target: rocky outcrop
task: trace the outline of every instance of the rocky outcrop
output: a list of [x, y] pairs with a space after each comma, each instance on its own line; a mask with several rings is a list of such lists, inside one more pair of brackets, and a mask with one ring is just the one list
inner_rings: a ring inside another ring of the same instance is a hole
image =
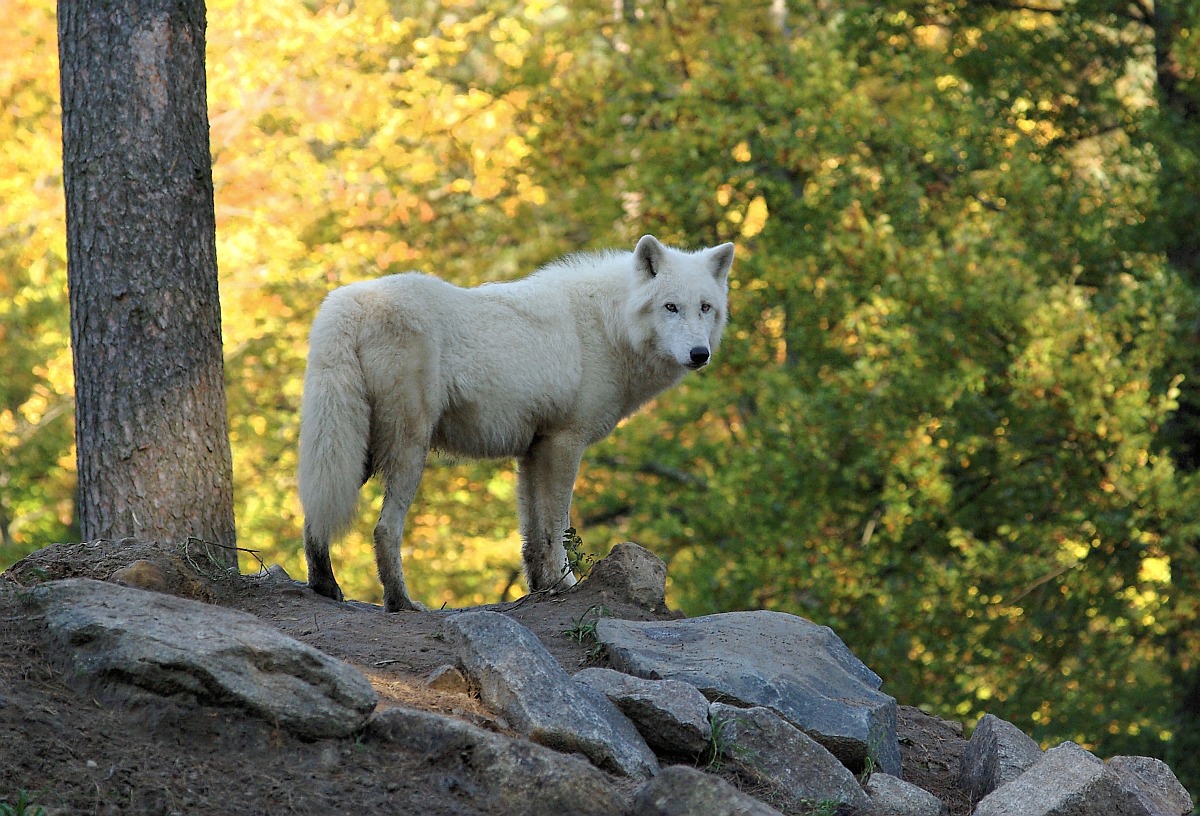
[[202, 704], [241, 708], [306, 737], [348, 736], [362, 727], [376, 704], [376, 693], [366, 678], [352, 667], [285, 635], [251, 615], [182, 598], [89, 579], [68, 579], [40, 585], [29, 594], [43, 612], [47, 632], [69, 664], [64, 676], [101, 694], [144, 699], [182, 699]]
[[831, 629], [792, 615], [767, 611], [720, 614], [676, 621], [644, 622], [602, 619], [597, 623], [597, 639], [603, 645], [614, 668], [644, 678], [678, 680], [696, 687], [710, 700], [719, 700], [745, 707], [765, 706], [817, 741], [856, 772], [871, 763], [877, 769], [896, 775], [902, 773], [896, 730], [896, 700], [880, 691], [882, 680], [854, 655]]
[[[453, 803], [460, 799], [465, 812], [656, 816], [813, 816], [946, 816], [947, 804], [914, 785], [922, 773], [905, 782], [897, 736], [895, 701], [881, 691], [881, 681], [828, 629], [780, 612], [732, 613], [682, 621], [599, 620], [596, 630], [614, 668], [589, 668], [571, 677], [533, 632], [503, 613], [475, 610], [420, 621], [443, 626], [439, 659], [458, 663], [421, 671], [439, 699], [474, 693], [499, 717], [482, 719], [505, 734], [491, 732], [444, 714], [397, 706], [372, 714], [377, 699], [371, 685], [356, 669], [290, 638], [250, 614], [114, 583], [68, 578], [26, 590], [66, 679], [99, 696], [240, 709], [309, 738], [354, 739], [418, 756]], [[1106, 763], [1071, 742], [1045, 752], [1011, 724], [990, 715], [981, 719], [961, 755], [942, 766], [956, 796], [968, 791], [976, 816], [1183, 816], [1193, 810], [1190, 796], [1163, 762], [1145, 757], [1117, 757]], [[639, 599], [632, 614], [657, 608], [664, 573], [640, 547], [625, 545], [610, 566], [596, 565], [609, 598]], [[104, 573], [125, 584], [172, 589], [178, 584], [160, 564], [149, 559]], [[345, 606], [346, 614], [382, 614], [374, 609]], [[290, 592], [301, 593], [284, 574], [274, 577]], [[964, 814], [966, 798], [957, 798], [954, 814]]]

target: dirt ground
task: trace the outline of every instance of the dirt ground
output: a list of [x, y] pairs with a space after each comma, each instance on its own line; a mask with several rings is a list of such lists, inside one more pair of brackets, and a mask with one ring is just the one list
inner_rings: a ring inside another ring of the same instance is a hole
[[[332, 602], [277, 574], [232, 576], [205, 569], [194, 553], [127, 541], [53, 546], [20, 561], [0, 577], [0, 805], [15, 807], [21, 793], [45, 809], [45, 814], [357, 814], [396, 813], [455, 816], [494, 813], [475, 806], [420, 755], [356, 738], [308, 741], [237, 711], [170, 704], [135, 707], [103, 703], [64, 684], [58, 657], [44, 649], [40, 621], [24, 590], [42, 581], [77, 576], [105, 579], [139, 559], [157, 565], [164, 591], [253, 613], [287, 634], [356, 666], [373, 681], [383, 707], [403, 705], [452, 715], [501, 732], [505, 726], [475, 699], [459, 694], [431, 690], [423, 681], [434, 668], [455, 662], [439, 636], [444, 612], [388, 614], [370, 605]], [[569, 592], [486, 607], [507, 613], [531, 629], [569, 672], [605, 661], [564, 632], [602, 603], [610, 616], [639, 620], [672, 617], [671, 613], [656, 615], [615, 598], [608, 587], [587, 581]], [[964, 743], [960, 726], [902, 706], [898, 723], [905, 778], [947, 801], [952, 816], [969, 814], [969, 805], [954, 781]], [[885, 677], [887, 667], [873, 667]]]

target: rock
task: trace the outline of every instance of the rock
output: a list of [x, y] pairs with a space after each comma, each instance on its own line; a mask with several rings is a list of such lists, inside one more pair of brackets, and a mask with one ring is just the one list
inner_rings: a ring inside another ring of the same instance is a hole
[[665, 769], [636, 791], [629, 816], [783, 816], [779, 811], [749, 796], [718, 777], [686, 766], [672, 766]]
[[1013, 725], [988, 713], [979, 720], [961, 757], [958, 784], [970, 797], [971, 802], [976, 803], [997, 788], [1006, 784], [1022, 774], [1042, 757], [1043, 752], [1035, 741]]
[[457, 793], [472, 810], [540, 816], [563, 816], [568, 813], [583, 816], [622, 816], [624, 805], [604, 774], [580, 757], [560, 753], [533, 743], [498, 735], [450, 717], [406, 708], [393, 708], [379, 713], [368, 725], [367, 736], [419, 754], [445, 773], [443, 788]]
[[870, 812], [870, 802], [851, 772], [824, 747], [770, 709], [763, 707], [743, 709], [716, 702], [710, 708], [714, 746], [721, 752], [716, 760], [753, 786], [763, 788], [766, 792], [760, 798], [788, 813], [804, 812], [816, 802], [837, 802], [841, 814], [866, 814]]
[[168, 592], [168, 579], [161, 569], [151, 561], [144, 559], [139, 559], [113, 572], [108, 581], [157, 592]]
[[871, 775], [864, 788], [871, 805], [871, 812], [880, 816], [946, 816], [948, 809], [946, 804], [930, 793], [893, 776], [882, 773], [876, 773]]
[[593, 566], [585, 583], [590, 588], [599, 588], [607, 591], [619, 599], [647, 609], [665, 610], [665, 585], [667, 570], [664, 562], [648, 550], [632, 542], [625, 542], [615, 546], [607, 556]]
[[444, 665], [434, 669], [426, 679], [426, 685], [430, 688], [441, 691], [460, 694], [467, 694], [470, 690], [469, 682], [456, 666]]
[[637, 779], [646, 779], [658, 771], [657, 760], [631, 722], [599, 691], [580, 683], [574, 683], [532, 632], [507, 616], [495, 612], [478, 610], [454, 614], [445, 621], [446, 639], [464, 671], [478, 689], [484, 703], [502, 714], [517, 731], [534, 741], [556, 750], [581, 752], [600, 768]]
[[577, 673], [573, 680], [588, 685], [604, 694], [632, 721], [651, 748], [660, 753], [697, 756], [707, 749], [712, 734], [708, 718], [709, 702], [697, 689], [683, 682], [671, 680], [651, 681], [603, 668], [588, 668]]
[[1104, 763], [1073, 742], [1065, 742], [1047, 752], [1027, 771], [983, 798], [974, 811], [974, 816], [1096, 816], [1106, 814], [1128, 814], [1119, 806], [1111, 779], [1106, 777]]
[[724, 700], [748, 707], [767, 706], [822, 744], [852, 770], [862, 769], [871, 755], [876, 769], [897, 776], [901, 774], [900, 752], [896, 732], [897, 701], [880, 691], [881, 679], [854, 656], [832, 630], [792, 615], [767, 611], [716, 614], [693, 619], [662, 622], [639, 622], [602, 618], [597, 625], [597, 640], [604, 645], [614, 669], [645, 678], [679, 680], [697, 687], [709, 700]]
[[376, 703], [376, 693], [366, 678], [352, 667], [283, 634], [250, 614], [167, 595], [86, 579], [75, 578], [41, 584], [29, 593], [44, 613], [48, 634], [70, 662], [66, 677], [120, 697], [181, 700], [210, 705], [240, 707], [303, 736], [314, 738], [350, 735], [363, 726]]
[[1115, 777], [1123, 794], [1132, 801], [1132, 812], [1149, 816], [1182, 816], [1193, 811], [1193, 803], [1190, 795], [1167, 765], [1159, 760], [1146, 757], [1117, 756], [1109, 760], [1107, 768]]

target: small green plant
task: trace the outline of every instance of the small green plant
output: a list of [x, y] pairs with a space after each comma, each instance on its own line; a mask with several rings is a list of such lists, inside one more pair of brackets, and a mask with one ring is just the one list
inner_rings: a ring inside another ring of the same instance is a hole
[[862, 768], [857, 777], [860, 784], [865, 785], [869, 780], [878, 767], [878, 755], [881, 742], [883, 738], [880, 734], [876, 733], [871, 736], [868, 742], [867, 753]]
[[581, 645], [589, 641], [596, 641], [596, 629], [599, 619], [607, 615], [608, 611], [603, 605], [592, 605], [578, 617], [573, 619], [572, 626], [562, 632], [567, 635]]
[[45, 812], [43, 807], [34, 803], [27, 792], [22, 789], [17, 792], [17, 798], [15, 803], [4, 802], [0, 803], [0, 816], [44, 816]]
[[809, 806], [808, 816], [837, 816], [840, 812], [841, 803], [835, 799], [824, 799]]
[[870, 779], [876, 768], [876, 761], [873, 753], [869, 752], [864, 761], [864, 765], [857, 778], [861, 785], [865, 785]]
[[572, 626], [562, 632], [579, 644], [589, 647], [585, 653], [584, 663], [591, 662], [599, 657], [603, 649], [603, 645], [598, 642], [596, 636], [596, 631], [599, 620], [609, 614], [608, 610], [602, 605], [592, 605], [577, 618], [573, 619]]
[[725, 758], [730, 755], [731, 747], [726, 730], [732, 718], [721, 715], [710, 716], [711, 733], [709, 746], [706, 752], [701, 754], [700, 761], [705, 770], [716, 772], [720, 770]]
[[711, 731], [709, 746], [698, 758], [697, 763], [703, 769], [714, 772], [719, 771], [727, 758], [736, 757], [739, 761], [753, 766], [759, 758], [758, 753], [745, 746], [732, 745], [728, 728], [737, 715], [711, 714], [709, 719]]
[[595, 562], [594, 556], [583, 549], [583, 542], [575, 527], [570, 527], [565, 530], [563, 537], [563, 543], [567, 556], [569, 570], [578, 576], [580, 580], [586, 578]]

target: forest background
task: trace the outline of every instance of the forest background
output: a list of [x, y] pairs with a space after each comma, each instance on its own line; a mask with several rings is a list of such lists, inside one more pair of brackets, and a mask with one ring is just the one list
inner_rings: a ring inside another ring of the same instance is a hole
[[[324, 294], [339, 284], [415, 268], [464, 284], [516, 277], [568, 251], [631, 246], [645, 232], [684, 246], [737, 242], [729, 329], [715, 362], [587, 454], [572, 509], [588, 551], [635, 539], [670, 562], [670, 602], [692, 615], [742, 608], [782, 609], [832, 626], [901, 701], [970, 723], [985, 710], [1012, 720], [1046, 744], [1071, 738], [1104, 754], [1147, 754], [1167, 759], [1195, 793], [1200, 784], [1200, 6], [1187, 0], [797, 1], [745, 2], [486, 0], [209, 0], [208, 80], [226, 366], [239, 545], [304, 576], [295, 474], [298, 413], [308, 327]], [[0, 514], [0, 568], [53, 541], [78, 540], [54, 0], [0, 0]], [[512, 464], [433, 460], [413, 509], [405, 555], [413, 595], [428, 604], [469, 605], [521, 594]], [[370, 488], [356, 530], [334, 553], [347, 594], [378, 602], [369, 531], [380, 495]]]

